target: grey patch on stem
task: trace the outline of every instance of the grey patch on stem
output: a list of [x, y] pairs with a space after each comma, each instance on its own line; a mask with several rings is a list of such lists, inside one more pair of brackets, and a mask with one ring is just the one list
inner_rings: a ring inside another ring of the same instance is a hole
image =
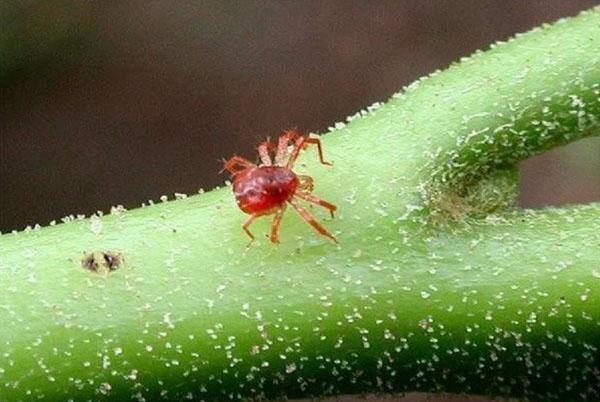
[[81, 262], [83, 268], [89, 271], [100, 273], [106, 273], [115, 271], [123, 265], [124, 260], [122, 252], [109, 250], [107, 251], [100, 251], [84, 252]]

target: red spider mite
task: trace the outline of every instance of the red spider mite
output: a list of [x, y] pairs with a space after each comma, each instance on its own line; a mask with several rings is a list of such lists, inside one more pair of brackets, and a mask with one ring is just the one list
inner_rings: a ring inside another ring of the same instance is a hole
[[[336, 238], [323, 226], [318, 222], [314, 216], [299, 204], [299, 199], [321, 206], [329, 210], [332, 217], [338, 207], [311, 194], [313, 187], [313, 179], [309, 176], [295, 174], [292, 169], [300, 151], [311, 145], [316, 145], [320, 162], [325, 165], [332, 165], [324, 160], [320, 139], [300, 135], [296, 129], [282, 132], [276, 146], [268, 141], [262, 142], [257, 148], [261, 163], [257, 165], [243, 158], [236, 156], [224, 161], [224, 167], [222, 171], [227, 170], [232, 174], [233, 190], [238, 205], [242, 211], [250, 215], [248, 219], [241, 225], [243, 229], [251, 239], [250, 244], [255, 238], [248, 228], [257, 217], [274, 214], [270, 234], [270, 240], [274, 243], [279, 243], [279, 229], [283, 215], [288, 204], [292, 206], [306, 222], [312, 226], [316, 231], [337, 243]], [[273, 162], [270, 155], [271, 151], [275, 152]], [[293, 149], [288, 154], [290, 142]]]

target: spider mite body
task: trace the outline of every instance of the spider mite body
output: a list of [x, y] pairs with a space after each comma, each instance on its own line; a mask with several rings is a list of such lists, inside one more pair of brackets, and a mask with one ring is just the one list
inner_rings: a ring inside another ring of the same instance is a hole
[[[328, 209], [333, 217], [336, 206], [311, 194], [313, 187], [311, 176], [297, 175], [292, 170], [300, 151], [311, 145], [316, 145], [321, 163], [331, 165], [324, 161], [320, 142], [318, 139], [300, 135], [295, 129], [284, 133], [280, 136], [276, 146], [267, 141], [260, 144], [258, 148], [261, 163], [257, 165], [243, 158], [235, 156], [224, 162], [224, 170], [228, 170], [232, 175], [233, 191], [238, 205], [242, 211], [250, 215], [248, 219], [243, 223], [242, 228], [253, 241], [254, 237], [248, 228], [253, 221], [258, 217], [266, 215], [274, 215], [271, 227], [270, 240], [274, 243], [279, 243], [279, 227], [287, 206], [291, 205], [300, 215], [307, 222], [319, 233], [337, 242], [334, 236], [316, 220], [314, 216], [300, 205], [299, 200], [318, 205]], [[274, 153], [274, 160], [271, 159], [271, 153]], [[291, 143], [292, 149], [288, 151]]]
[[281, 167], [265, 166], [243, 169], [234, 176], [233, 181], [233, 189], [238, 205], [243, 212], [250, 214], [275, 210], [283, 205], [292, 198], [299, 184], [299, 180], [296, 174], [289, 169]]

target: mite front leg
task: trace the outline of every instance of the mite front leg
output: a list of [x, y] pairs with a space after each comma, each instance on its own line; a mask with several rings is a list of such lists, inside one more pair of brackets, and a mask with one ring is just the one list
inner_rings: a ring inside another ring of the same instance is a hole
[[219, 172], [221, 173], [226, 170], [233, 174], [237, 172], [236, 168], [239, 167], [243, 169], [251, 167], [256, 167], [256, 165], [249, 161], [241, 157], [234, 156], [227, 160], [223, 160], [224, 164], [223, 169]]
[[269, 152], [273, 147], [273, 146], [269, 141], [265, 141], [258, 146], [258, 152], [263, 165], [266, 166], [272, 166], [271, 156], [270, 158]]
[[326, 165], [331, 166], [334, 164], [333, 163], [325, 161], [324, 158], [321, 144], [320, 139], [316, 138], [309, 137], [305, 139], [305, 143], [308, 145], [309, 144], [315, 144], [317, 147], [320, 163]]
[[278, 142], [277, 151], [275, 157], [275, 166], [284, 166], [284, 162], [288, 152], [288, 147], [290, 142], [294, 142], [300, 136], [299, 132], [295, 129], [286, 131], [279, 137]]
[[301, 150], [305, 148], [310, 144], [313, 144], [317, 146], [318, 154], [320, 163], [330, 166], [333, 164], [324, 160], [324, 158], [321, 143], [318, 138], [306, 137], [301, 137], [296, 140], [294, 148], [290, 157], [287, 164], [287, 168], [291, 169], [293, 166]]
[[329, 210], [330, 213], [332, 218], [334, 217], [334, 211], [338, 210], [337, 209], [335, 205], [330, 203], [311, 194], [299, 192], [298, 192], [294, 195], [305, 200], [313, 204], [315, 204], [323, 207]]
[[274, 243], [279, 243], [279, 229], [286, 207], [285, 203], [281, 208], [276, 211], [271, 227], [270, 240]]
[[295, 199], [291, 199], [288, 201], [292, 206], [306, 222], [312, 226], [317, 232], [331, 239], [336, 243], [338, 243], [336, 238], [324, 227], [317, 221], [315, 217], [306, 210], [299, 205], [298, 204]]

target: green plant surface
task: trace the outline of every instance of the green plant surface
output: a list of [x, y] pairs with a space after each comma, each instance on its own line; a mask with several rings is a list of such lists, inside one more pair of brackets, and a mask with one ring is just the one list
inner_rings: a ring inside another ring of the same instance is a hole
[[[283, 221], [281, 245], [273, 246], [265, 238], [270, 220], [264, 217], [251, 227], [258, 239], [249, 249], [240, 225], [246, 217], [238, 210], [229, 188], [127, 211], [116, 207], [111, 213], [0, 236], [0, 323], [0, 400], [212, 400], [318, 396], [342, 393], [423, 391], [504, 395], [544, 400], [589, 400], [600, 397], [599, 359], [600, 335], [600, 203], [539, 211], [516, 209], [513, 205], [517, 184], [516, 162], [552, 147], [600, 133], [600, 9], [595, 9], [538, 29], [477, 54], [406, 88], [384, 105], [374, 105], [322, 136], [326, 159], [335, 161], [333, 167], [320, 166], [312, 149], [301, 155], [298, 172], [314, 176], [316, 194], [339, 205], [335, 220], [328, 220], [324, 212], [313, 210], [340, 241], [338, 246], [317, 235], [289, 210]], [[124, 264], [113, 272], [90, 272], [82, 268], [83, 253], [120, 251]]]

